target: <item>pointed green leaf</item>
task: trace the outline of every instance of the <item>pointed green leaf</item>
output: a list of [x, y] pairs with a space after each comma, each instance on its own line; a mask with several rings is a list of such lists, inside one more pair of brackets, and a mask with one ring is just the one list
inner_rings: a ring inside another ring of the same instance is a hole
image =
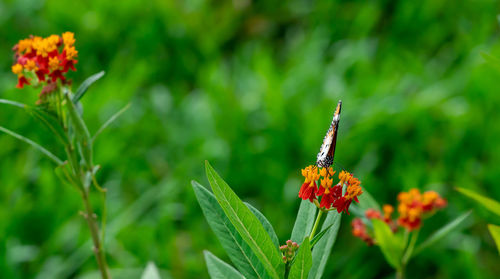
[[312, 229], [315, 219], [317, 208], [315, 205], [308, 200], [301, 200], [300, 206], [297, 215], [290, 239], [295, 242], [300, 244], [301, 241], [307, 236], [308, 236]]
[[82, 157], [86, 163], [87, 169], [92, 169], [92, 143], [89, 131], [83, 120], [76, 110], [75, 104], [71, 101], [68, 93], [64, 94], [66, 106], [68, 111], [68, 115], [75, 132], [76, 137], [79, 144], [80, 150]]
[[247, 244], [242, 238], [226, 216], [216, 199], [215, 196], [197, 182], [192, 181], [192, 185], [197, 199], [209, 225], [217, 237], [231, 260], [241, 273], [247, 278], [269, 278], [263, 266]]
[[278, 251], [275, 247], [271, 239], [262, 225], [259, 221], [232, 190], [227, 184], [206, 161], [206, 173], [214, 194], [217, 200], [228, 218], [245, 241], [259, 259], [269, 274], [273, 278], [279, 278], [283, 270], [281, 257]]
[[426, 248], [431, 246], [439, 241], [449, 233], [457, 229], [458, 226], [463, 223], [463, 221], [471, 214], [471, 210], [461, 215], [435, 232], [419, 245], [415, 248], [413, 255], [413, 256], [419, 253]]
[[311, 248], [315, 246], [314, 245], [328, 232], [328, 230], [334, 225], [332, 224], [330, 225], [319, 233], [314, 236], [310, 244], [311, 244]]
[[500, 255], [500, 226], [495, 225], [491, 224], [488, 224], [488, 228], [496, 244], [497, 248], [497, 249], [499, 252]]
[[397, 269], [400, 267], [405, 244], [403, 239], [399, 237], [391, 231], [390, 227], [384, 222], [380, 220], [376, 219], [372, 219], [373, 229], [374, 227], [375, 241], [379, 246], [384, 256], [390, 265]]
[[58, 165], [64, 164], [62, 163], [64, 162], [52, 153], [37, 143], [36, 143], [29, 139], [1, 126], [0, 127], [0, 131], [1, 131], [14, 137], [32, 146], [47, 156], [51, 159]]
[[311, 248], [308, 237], [305, 237], [300, 246], [297, 254], [291, 267], [288, 279], [307, 279], [310, 270], [312, 266], [312, 259]]
[[6, 104], [14, 106], [21, 108], [29, 107], [27, 105], [14, 101], [9, 100], [5, 99], [0, 99], [0, 103]]
[[322, 231], [331, 226], [325, 235], [317, 242], [312, 251], [312, 257], [313, 261], [311, 270], [310, 270], [308, 278], [313, 279], [318, 279], [322, 278], [324, 270], [331, 252], [333, 246], [336, 240], [341, 221], [341, 214], [334, 212], [329, 212], [322, 226]]
[[117, 112], [110, 117], [98, 130], [94, 135], [92, 138], [92, 142], [94, 142], [98, 135], [100, 134], [113, 122], [127, 110], [130, 108], [131, 104], [129, 102], [127, 105]]
[[153, 262], [149, 262], [144, 271], [142, 275], [141, 274], [141, 279], [161, 279], [160, 274], [156, 266]]
[[204, 251], [205, 260], [207, 265], [207, 267], [209, 274], [212, 279], [220, 279], [233, 278], [237, 279], [239, 278], [244, 279], [245, 277], [238, 272], [238, 271], [228, 264], [218, 258], [214, 255], [208, 251]]
[[77, 90], [75, 95], [73, 96], [72, 101], [72, 102], [76, 104], [83, 96], [86, 92], [89, 87], [95, 82], [101, 78], [105, 73], [106, 72], [102, 71], [91, 76], [84, 81]]
[[248, 207], [261, 223], [271, 238], [277, 250], [278, 249], [279, 251], [279, 240], [271, 224], [263, 214], [257, 209], [250, 204], [245, 202], [244, 204]]
[[493, 213], [499, 216], [500, 216], [500, 203], [494, 200], [476, 193], [473, 191], [467, 189], [461, 188], [456, 188], [456, 190], [465, 195], [475, 200], [481, 204], [487, 209]]

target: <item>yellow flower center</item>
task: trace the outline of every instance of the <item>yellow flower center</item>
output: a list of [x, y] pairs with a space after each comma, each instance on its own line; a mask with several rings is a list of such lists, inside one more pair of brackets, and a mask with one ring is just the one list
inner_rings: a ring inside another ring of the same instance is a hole
[[26, 70], [37, 70], [37, 68], [36, 64], [34, 60], [28, 60], [24, 66]]
[[56, 57], [53, 57], [49, 58], [49, 68], [52, 70], [57, 70], [59, 67], [59, 59]]
[[11, 67], [13, 73], [17, 75], [21, 75], [22, 74], [23, 66], [20, 64], [18, 63], [14, 65], [13, 64], [12, 69]]

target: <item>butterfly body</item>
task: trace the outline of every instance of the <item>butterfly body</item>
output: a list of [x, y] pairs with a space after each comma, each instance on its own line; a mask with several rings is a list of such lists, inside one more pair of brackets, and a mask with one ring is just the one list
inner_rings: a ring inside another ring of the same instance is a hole
[[343, 102], [339, 101], [337, 106], [330, 126], [324, 138], [319, 152], [317, 156], [317, 160], [316, 164], [318, 167], [322, 167], [329, 168], [333, 163], [335, 152], [338, 128], [342, 103]]

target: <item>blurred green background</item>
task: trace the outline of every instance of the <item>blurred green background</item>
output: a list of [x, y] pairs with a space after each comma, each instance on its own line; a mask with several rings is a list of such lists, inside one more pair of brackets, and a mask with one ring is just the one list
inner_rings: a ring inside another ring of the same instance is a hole
[[[10, 71], [13, 56], [10, 49], [17, 41], [32, 34], [46, 36], [73, 30], [79, 55], [78, 71], [70, 74], [76, 86], [91, 74], [105, 69], [106, 75], [91, 88], [84, 98], [84, 116], [93, 132], [116, 111], [130, 101], [133, 107], [97, 140], [95, 162], [102, 165], [98, 178], [108, 189], [107, 253], [113, 271], [138, 275], [150, 260], [155, 262], [166, 278], [208, 278], [202, 254], [206, 248], [228, 262], [226, 255], [205, 221], [189, 183], [193, 179], [207, 185], [203, 162], [208, 159], [242, 198], [260, 209], [269, 218], [282, 242], [288, 239], [299, 203], [297, 193], [301, 184], [300, 168], [313, 163], [338, 99], [344, 101], [335, 160], [360, 178], [363, 187], [381, 203], [395, 203], [397, 193], [413, 187], [436, 190], [450, 202], [448, 207], [424, 223], [422, 238], [471, 207], [475, 212], [464, 227], [410, 262], [409, 278], [496, 278], [500, 272], [499, 257], [485, 224], [500, 220], [452, 189], [458, 185], [500, 200], [500, 91], [500, 72], [482, 58], [481, 51], [500, 58], [499, 26], [497, 20], [498, 1], [329, 1], [240, 1], [63, 1], [9, 0], [0, 2], [0, 97], [32, 104], [37, 100], [38, 89], [15, 89], [16, 77]], [[0, 134], [0, 272], [3, 278], [96, 278], [96, 265], [90, 250], [88, 229], [78, 212], [83, 206], [76, 190], [60, 183], [53, 173], [54, 164], [33, 149], [4, 134]], [[377, 247], [367, 247], [350, 233], [350, 216], [344, 219], [324, 278], [386, 278], [394, 275]], [[62, 154], [45, 128], [21, 111], [3, 104], [0, 109], [0, 124], [48, 146], [57, 154]], [[95, 195], [94, 206], [100, 211], [99, 195]]]

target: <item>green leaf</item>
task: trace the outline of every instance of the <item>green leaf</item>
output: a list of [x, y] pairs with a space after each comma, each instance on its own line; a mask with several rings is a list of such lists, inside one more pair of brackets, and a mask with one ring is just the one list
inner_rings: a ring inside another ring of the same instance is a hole
[[319, 233], [314, 236], [311, 242], [311, 247], [315, 247], [314, 246], [328, 231], [332, 226], [334, 224], [332, 224], [330, 225]]
[[315, 205], [308, 200], [301, 200], [300, 206], [298, 211], [297, 216], [292, 232], [291, 236], [291, 240], [299, 244], [307, 236], [308, 236], [312, 229], [315, 219], [317, 208]]
[[279, 251], [279, 240], [271, 224], [263, 214], [257, 209], [250, 204], [245, 202], [244, 204], [248, 207], [261, 223], [273, 242], [277, 250], [278, 249]]
[[288, 279], [307, 279], [310, 270], [312, 266], [312, 259], [311, 248], [308, 237], [305, 237], [300, 246], [297, 254], [291, 267]]
[[101, 71], [93, 75], [88, 78], [81, 84], [77, 90], [75, 95], [73, 96], [72, 101], [75, 104], [79, 102], [79, 101], [83, 96], [91, 85], [102, 77], [105, 73], [105, 71]]
[[463, 223], [466, 218], [471, 214], [471, 211], [468, 211], [447, 224], [437, 231], [435, 232], [419, 245], [415, 248], [413, 255], [415, 255], [419, 253], [423, 250], [435, 244], [449, 233], [455, 230], [459, 225]]
[[329, 212], [322, 226], [322, 231], [331, 226], [331, 227], [324, 236], [317, 243], [314, 247], [312, 251], [312, 257], [313, 261], [311, 270], [310, 270], [308, 278], [313, 279], [318, 279], [322, 278], [323, 273], [329, 257], [337, 236], [341, 221], [341, 214], [334, 212]]
[[66, 106], [68, 111], [68, 115], [72, 125], [75, 131], [75, 134], [79, 144], [80, 150], [82, 157], [86, 163], [87, 169], [92, 169], [92, 143], [89, 131], [83, 120], [76, 110], [75, 104], [71, 101], [68, 93], [65, 93], [64, 95], [66, 102]]
[[1, 126], [0, 127], [0, 131], [1, 131], [14, 137], [32, 146], [47, 156], [51, 159], [58, 165], [64, 164], [62, 163], [64, 162], [52, 153], [37, 143], [36, 143], [29, 139]]
[[9, 100], [5, 99], [0, 99], [0, 103], [6, 104], [22, 108], [28, 107], [27, 105], [14, 101]]
[[226, 216], [216, 199], [215, 196], [197, 182], [192, 181], [192, 185], [197, 199], [207, 220], [207, 221], [217, 237], [231, 260], [241, 273], [247, 278], [268, 278], [267, 273], [259, 260], [252, 251], [246, 242], [245, 242]]
[[237, 279], [240, 278], [244, 279], [245, 277], [238, 272], [238, 271], [228, 264], [218, 258], [214, 255], [208, 251], [204, 251], [205, 260], [206, 262], [208, 271], [211, 278], [216, 279], [220, 279], [233, 278]]
[[221, 177], [214, 170], [206, 160], [206, 173], [214, 194], [217, 200], [228, 218], [242, 237], [245, 242], [247, 243], [263, 265], [266, 270], [272, 278], [279, 278], [283, 270], [281, 257], [278, 251], [275, 247], [271, 239], [262, 225], [259, 221], [238, 197]]
[[495, 225], [491, 224], [488, 224], [488, 228], [496, 244], [497, 248], [497, 249], [499, 252], [500, 255], [500, 226]]
[[110, 117], [98, 130], [94, 135], [92, 138], [92, 142], [94, 142], [98, 135], [100, 134], [113, 122], [127, 110], [130, 108], [131, 104], [129, 102], [127, 105], [117, 112]]
[[384, 256], [390, 265], [397, 269], [400, 267], [405, 244], [403, 240], [391, 231], [390, 227], [384, 222], [380, 220], [376, 219], [372, 219], [373, 229], [374, 227], [375, 241], [380, 247]]
[[153, 262], [149, 262], [144, 271], [142, 275], [141, 274], [141, 279], [161, 279], [160, 274], [156, 266]]
[[456, 190], [465, 195], [475, 200], [481, 204], [487, 209], [493, 213], [499, 216], [500, 216], [500, 203], [494, 200], [476, 193], [473, 191], [467, 189], [461, 188], [456, 188]]
[[7, 104], [21, 108], [25, 109], [25, 111], [32, 115], [32, 116], [40, 121], [49, 128], [49, 129], [63, 144], [67, 144], [69, 142], [66, 134], [64, 129], [61, 125], [57, 118], [51, 115], [45, 111], [37, 107], [33, 107], [28, 105], [13, 101], [4, 99], [0, 99], [0, 103]]

